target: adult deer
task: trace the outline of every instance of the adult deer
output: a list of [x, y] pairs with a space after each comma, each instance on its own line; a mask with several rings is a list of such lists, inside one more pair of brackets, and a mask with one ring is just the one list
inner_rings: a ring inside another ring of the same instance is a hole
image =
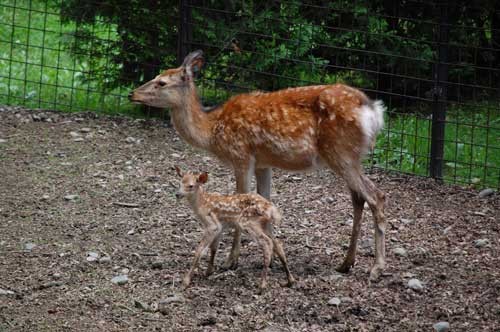
[[[350, 190], [354, 211], [352, 232], [348, 251], [343, 263], [337, 270], [347, 273], [354, 263], [364, 204], [368, 203], [374, 217], [375, 233], [375, 262], [370, 271], [370, 279], [377, 279], [385, 264], [385, 238], [384, 195], [363, 172], [362, 161], [363, 155], [372, 148], [377, 134], [383, 126], [384, 107], [381, 101], [372, 101], [361, 91], [342, 84], [299, 87], [268, 93], [256, 92], [234, 96], [222, 105], [206, 113], [199, 101], [193, 74], [200, 70], [204, 62], [202, 51], [197, 50], [187, 55], [180, 67], [167, 70], [129, 94], [130, 101], [157, 107], [169, 107], [172, 111], [171, 116], [174, 127], [182, 138], [194, 146], [208, 151], [233, 168], [236, 179], [237, 192], [242, 193], [250, 192], [250, 178], [255, 173], [257, 181], [257, 192], [266, 198], [270, 199], [272, 167], [295, 171], [314, 169], [326, 165], [345, 180]], [[232, 249], [225, 266], [234, 267], [237, 263], [240, 247], [240, 231], [235, 231]]]

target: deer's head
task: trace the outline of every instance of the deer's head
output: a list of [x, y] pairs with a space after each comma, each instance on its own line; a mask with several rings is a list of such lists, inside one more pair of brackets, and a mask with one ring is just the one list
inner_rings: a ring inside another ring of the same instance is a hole
[[166, 70], [152, 80], [144, 84], [131, 92], [128, 97], [130, 101], [155, 107], [163, 108], [181, 105], [185, 96], [186, 89], [192, 85], [195, 75], [201, 68], [204, 62], [202, 50], [197, 50], [187, 55], [180, 67]]

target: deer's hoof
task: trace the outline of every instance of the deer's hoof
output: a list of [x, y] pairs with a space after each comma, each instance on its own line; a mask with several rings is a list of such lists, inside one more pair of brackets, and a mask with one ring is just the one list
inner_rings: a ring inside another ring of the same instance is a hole
[[296, 284], [296, 281], [293, 277], [286, 282], [287, 283], [281, 284], [282, 287], [286, 287], [291, 288]]
[[378, 265], [374, 265], [371, 270], [370, 273], [369, 280], [370, 282], [374, 282], [378, 281], [384, 268], [383, 266]]
[[213, 274], [214, 270], [214, 268], [213, 267], [209, 267], [209, 269], [208, 267], [205, 273], [205, 277], [208, 277]]
[[238, 264], [237, 260], [231, 259], [230, 259], [224, 263], [223, 268], [225, 270], [233, 270], [237, 269], [238, 265]]
[[340, 273], [348, 273], [353, 265], [354, 265], [354, 263], [346, 262], [344, 260], [343, 264], [336, 268], [336, 271]]

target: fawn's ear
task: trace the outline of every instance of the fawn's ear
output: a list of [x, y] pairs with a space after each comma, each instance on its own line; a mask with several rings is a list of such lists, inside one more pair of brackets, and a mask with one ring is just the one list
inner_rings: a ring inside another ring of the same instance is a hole
[[183, 173], [182, 172], [178, 166], [174, 166], [177, 174], [179, 177], [183, 177]]
[[200, 174], [197, 180], [197, 182], [203, 184], [207, 182], [208, 180], [208, 173], [206, 172], [204, 172]]

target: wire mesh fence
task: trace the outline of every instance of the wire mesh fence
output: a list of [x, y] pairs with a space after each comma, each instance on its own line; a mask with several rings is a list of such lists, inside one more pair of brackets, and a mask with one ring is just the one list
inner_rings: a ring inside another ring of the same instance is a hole
[[32, 108], [130, 113], [138, 112], [125, 99], [131, 87], [154, 77], [161, 69], [174, 66], [189, 50], [204, 49], [207, 64], [199, 80], [200, 93], [207, 104], [220, 103], [233, 94], [255, 90], [269, 91], [294, 86], [343, 82], [363, 90], [372, 98], [382, 99], [387, 106], [386, 125], [368, 162], [375, 167], [442, 179], [448, 182], [500, 188], [500, 4], [494, 0], [475, 3], [456, 1], [299, 1], [164, 1], [124, 2], [119, 5], [110, 1], [0, 1], [0, 104], [21, 105]]

